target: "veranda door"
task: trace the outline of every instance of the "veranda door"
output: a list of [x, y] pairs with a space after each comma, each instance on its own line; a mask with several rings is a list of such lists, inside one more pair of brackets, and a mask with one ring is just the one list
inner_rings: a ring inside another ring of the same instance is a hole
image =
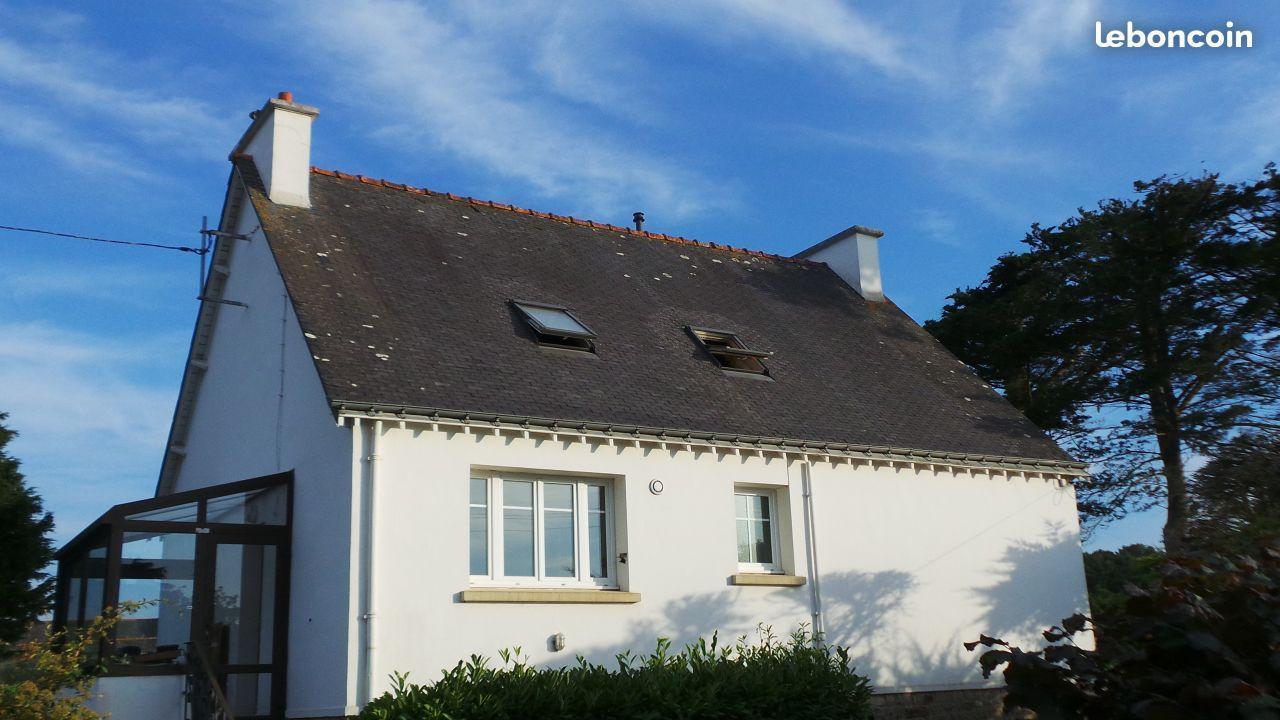
[[201, 644], [232, 714], [238, 720], [250, 720], [254, 718], [283, 718], [286, 645], [288, 543], [280, 530], [263, 528], [250, 531], [232, 532], [215, 530], [198, 535], [192, 640]]

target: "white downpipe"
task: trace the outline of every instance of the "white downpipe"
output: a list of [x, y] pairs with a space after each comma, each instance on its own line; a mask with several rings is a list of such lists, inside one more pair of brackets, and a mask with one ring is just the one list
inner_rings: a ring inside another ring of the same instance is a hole
[[376, 595], [375, 591], [376, 549], [376, 509], [377, 473], [380, 456], [379, 450], [383, 424], [379, 419], [372, 424], [370, 438], [365, 446], [368, 451], [365, 458], [367, 465], [362, 502], [362, 527], [363, 551], [361, 559], [363, 600], [364, 643], [362, 649], [362, 672], [359, 704], [363, 708], [372, 698], [375, 669], [375, 619]]
[[801, 473], [803, 496], [803, 506], [808, 584], [810, 592], [812, 630], [817, 639], [824, 631], [819, 569], [812, 484], [812, 463], [806, 456], [801, 467]]

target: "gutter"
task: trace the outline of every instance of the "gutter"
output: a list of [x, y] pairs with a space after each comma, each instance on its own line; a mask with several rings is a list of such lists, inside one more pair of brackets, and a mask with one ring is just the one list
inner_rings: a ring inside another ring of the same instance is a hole
[[330, 403], [337, 417], [376, 417], [387, 414], [398, 420], [528, 431], [535, 430], [546, 433], [676, 444], [727, 447], [757, 451], [766, 451], [872, 460], [905, 462], [988, 469], [994, 468], [1022, 472], [1035, 472], [1073, 477], [1088, 476], [1087, 463], [984, 454], [924, 450], [898, 447], [811, 441], [774, 437], [740, 435], [655, 427], [465, 411], [403, 405], [335, 400]]
[[364, 458], [366, 469], [362, 490], [360, 578], [360, 585], [362, 592], [362, 612], [360, 619], [364, 625], [364, 635], [361, 650], [360, 674], [357, 696], [357, 704], [362, 708], [371, 700], [375, 675], [375, 661], [376, 555], [377, 507], [376, 500], [378, 467], [380, 458], [380, 439], [384, 423], [379, 419], [373, 423], [370, 429], [370, 438], [367, 443], [362, 443], [368, 451]]
[[813, 637], [813, 643], [816, 647], [821, 644], [824, 632], [823, 610], [820, 586], [820, 574], [818, 562], [817, 536], [812, 485], [812, 462], [806, 457], [801, 466], [801, 474], [803, 498], [803, 512], [806, 547], [806, 560], [811, 607], [811, 618]]

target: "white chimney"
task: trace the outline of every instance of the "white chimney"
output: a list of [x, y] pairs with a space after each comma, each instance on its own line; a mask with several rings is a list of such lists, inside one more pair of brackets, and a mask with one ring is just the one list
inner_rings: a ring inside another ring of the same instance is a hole
[[880, 302], [884, 300], [878, 249], [878, 241], [884, 234], [882, 230], [855, 225], [793, 256], [825, 263], [869, 302]]
[[311, 126], [313, 120], [319, 113], [318, 108], [294, 103], [291, 92], [280, 92], [277, 98], [269, 99], [261, 110], [251, 113], [252, 123], [232, 152], [232, 157], [241, 154], [252, 156], [269, 198], [274, 203], [299, 207], [310, 208]]

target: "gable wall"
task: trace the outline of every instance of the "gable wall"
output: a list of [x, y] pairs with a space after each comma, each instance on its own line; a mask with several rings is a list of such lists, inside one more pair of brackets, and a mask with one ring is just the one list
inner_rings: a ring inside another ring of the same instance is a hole
[[[793, 573], [807, 575], [800, 461], [704, 451], [698, 453], [582, 442], [438, 431], [385, 416], [377, 474], [375, 687], [382, 690], [391, 671], [409, 671], [421, 683], [475, 652], [494, 658], [499, 650], [519, 646], [536, 663], [567, 664], [578, 654], [609, 665], [621, 650], [650, 651], [659, 635], [681, 644], [719, 630], [722, 643], [765, 623], [782, 635], [811, 620], [811, 587], [739, 587], [727, 581], [737, 571], [732, 491], [735, 482], [781, 487], [788, 498]], [[812, 467], [817, 553], [824, 622], [829, 641], [851, 647], [858, 667], [882, 691], [985, 687], [975, 659], [960, 646], [984, 632], [1032, 646], [1042, 629], [1087, 606], [1073, 489], [1050, 480], [880, 466], [818, 463]], [[641, 593], [640, 603], [626, 605], [489, 604], [460, 602], [458, 593], [468, 587], [468, 479], [473, 466], [613, 476], [619, 504], [618, 551], [628, 553], [622, 589]], [[547, 640], [557, 632], [566, 635], [566, 649], [552, 653]], [[369, 443], [371, 421], [364, 419], [358, 442]], [[660, 496], [648, 491], [653, 478], [666, 485]]]
[[[303, 709], [303, 716], [346, 714], [347, 641], [349, 618], [351, 433], [336, 426], [268, 244], [260, 231], [254, 231], [250, 241], [222, 240], [236, 243], [223, 298], [247, 304], [248, 308], [221, 305], [210, 345], [208, 367], [198, 392], [186, 444], [187, 452], [176, 479], [175, 492], [293, 469], [295, 476], [288, 691], [290, 713]], [[236, 227], [243, 233], [259, 226], [251, 204], [245, 201]]]

